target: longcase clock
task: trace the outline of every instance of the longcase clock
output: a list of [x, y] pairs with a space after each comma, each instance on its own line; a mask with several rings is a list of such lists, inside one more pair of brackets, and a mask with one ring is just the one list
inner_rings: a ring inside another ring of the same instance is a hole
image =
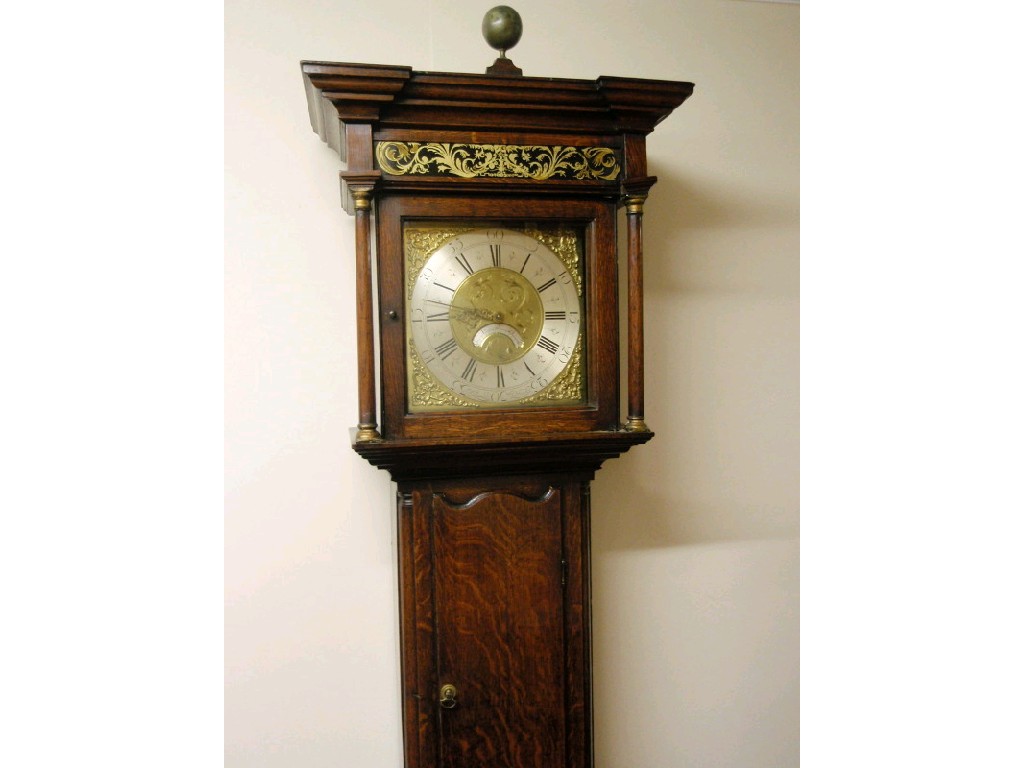
[[[353, 449], [374, 465], [388, 470], [397, 485], [404, 744], [406, 768], [585, 768], [592, 765], [590, 633], [590, 483], [602, 462], [652, 438], [643, 411], [642, 217], [644, 200], [657, 179], [647, 172], [645, 137], [693, 92], [691, 83], [615, 77], [581, 80], [524, 77], [505, 55], [522, 30], [517, 14], [502, 6], [485, 17], [485, 37], [502, 53], [486, 74], [429, 73], [398, 66], [305, 61], [301, 64], [313, 128], [346, 162], [341, 175], [343, 205], [355, 217], [359, 420], [353, 431]], [[628, 296], [626, 417], [620, 409], [619, 294]], [[628, 285], [620, 292], [616, 231], [624, 207]]]

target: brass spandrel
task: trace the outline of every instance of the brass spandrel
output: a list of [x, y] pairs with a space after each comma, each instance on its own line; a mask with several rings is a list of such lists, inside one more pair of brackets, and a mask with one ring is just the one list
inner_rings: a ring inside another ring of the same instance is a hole
[[533, 227], [525, 227], [522, 232], [542, 243], [555, 253], [573, 279], [576, 290], [578, 296], [582, 297], [582, 282], [580, 270], [580, 239], [578, 233], [570, 227], [560, 227], [553, 229], [540, 229]]
[[414, 408], [446, 406], [461, 409], [471, 409], [478, 408], [479, 404], [458, 395], [439, 381], [422, 362], [411, 339], [407, 343], [410, 365], [410, 406]]
[[433, 226], [407, 226], [404, 231], [404, 238], [406, 265], [406, 283], [407, 299], [411, 298], [415, 282], [428, 258], [439, 248], [454, 237], [465, 232], [472, 231], [476, 227], [451, 225]]
[[535, 396], [529, 397], [519, 401], [520, 404], [529, 405], [552, 405], [560, 403], [579, 402], [583, 396], [584, 374], [582, 368], [582, 344], [577, 344], [567, 367], [561, 371], [551, 384]]

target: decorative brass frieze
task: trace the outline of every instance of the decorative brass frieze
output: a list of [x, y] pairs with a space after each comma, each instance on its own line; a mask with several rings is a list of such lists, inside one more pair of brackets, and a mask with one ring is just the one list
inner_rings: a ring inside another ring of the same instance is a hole
[[589, 181], [614, 181], [619, 177], [620, 167], [615, 150], [605, 147], [542, 146], [381, 141], [376, 143], [375, 152], [380, 169], [390, 175], [415, 175], [454, 176], [462, 178], [492, 177], [503, 178], [526, 178], [535, 180], [562, 179]]

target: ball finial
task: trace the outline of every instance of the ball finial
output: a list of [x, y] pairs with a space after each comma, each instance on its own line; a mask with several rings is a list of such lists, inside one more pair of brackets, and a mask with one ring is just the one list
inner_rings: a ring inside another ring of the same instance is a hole
[[505, 58], [505, 52], [515, 46], [520, 39], [523, 31], [522, 20], [518, 12], [508, 6], [501, 5], [491, 9], [485, 14], [482, 25], [482, 33], [487, 43], [493, 48], [499, 50], [501, 58]]

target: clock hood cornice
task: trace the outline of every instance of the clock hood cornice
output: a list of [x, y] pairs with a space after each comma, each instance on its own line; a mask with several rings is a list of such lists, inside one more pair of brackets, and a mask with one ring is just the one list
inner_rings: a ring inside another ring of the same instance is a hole
[[301, 63], [311, 124], [319, 136], [347, 160], [354, 148], [343, 127], [359, 124], [372, 126], [374, 133], [410, 129], [455, 133], [498, 132], [513, 135], [554, 133], [587, 136], [610, 136], [622, 133], [645, 135], [693, 93], [693, 83], [617, 77], [586, 80], [422, 72], [413, 71], [410, 67], [306, 61]]

